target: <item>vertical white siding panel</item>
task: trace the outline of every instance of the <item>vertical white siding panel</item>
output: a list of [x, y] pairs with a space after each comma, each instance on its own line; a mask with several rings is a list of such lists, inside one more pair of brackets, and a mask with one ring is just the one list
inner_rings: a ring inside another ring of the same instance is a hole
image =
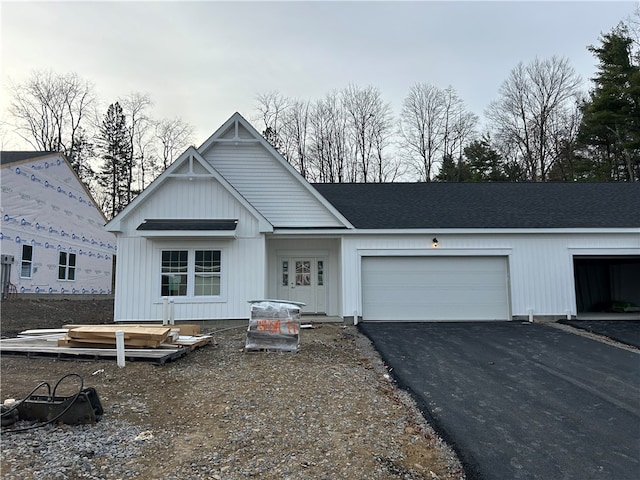
[[162, 299], [159, 295], [160, 275], [160, 257], [159, 253], [162, 249], [195, 248], [221, 248], [223, 252], [223, 283], [224, 295], [222, 300], [206, 301], [195, 299], [174, 298], [175, 320], [203, 320], [219, 318], [248, 318], [248, 309], [247, 300], [264, 297], [265, 255], [263, 238], [259, 238], [231, 240], [151, 241], [140, 238], [123, 239], [127, 244], [126, 250], [131, 253], [122, 259], [142, 268], [128, 268], [126, 272], [134, 272], [123, 278], [117, 289], [116, 321], [158, 321], [162, 319]]
[[556, 233], [528, 234], [438, 234], [439, 249], [430, 249], [431, 236], [423, 235], [391, 236], [349, 236], [344, 238], [342, 244], [342, 270], [343, 300], [342, 315], [351, 316], [356, 308], [361, 313], [360, 297], [361, 293], [358, 250], [365, 249], [404, 251], [412, 249], [419, 250], [421, 255], [466, 255], [470, 250], [481, 255], [483, 250], [509, 251], [509, 273], [511, 304], [511, 315], [516, 316], [527, 316], [529, 307], [533, 309], [535, 315], [564, 316], [568, 310], [575, 315], [575, 298], [572, 256], [584, 251], [603, 255], [619, 253], [620, 249], [635, 255], [640, 255], [640, 236], [632, 234], [613, 234], [609, 233], [587, 234]]
[[122, 223], [123, 235], [139, 235], [136, 229], [145, 219], [174, 218], [210, 219], [215, 218], [235, 218], [239, 220], [237, 234], [244, 236], [253, 236], [257, 234], [258, 223], [254, 216], [249, 212], [219, 184], [213, 180], [199, 180], [192, 182], [180, 179], [170, 179], [156, 191], [156, 195], [151, 201], [147, 201], [130, 214]]

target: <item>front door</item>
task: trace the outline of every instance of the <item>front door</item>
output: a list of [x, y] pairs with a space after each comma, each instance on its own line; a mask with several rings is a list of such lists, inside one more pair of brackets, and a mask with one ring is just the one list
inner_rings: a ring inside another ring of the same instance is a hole
[[324, 257], [285, 257], [280, 259], [280, 276], [279, 297], [284, 300], [288, 300], [305, 303], [303, 310], [304, 313], [324, 313], [326, 309], [325, 269], [326, 261]]

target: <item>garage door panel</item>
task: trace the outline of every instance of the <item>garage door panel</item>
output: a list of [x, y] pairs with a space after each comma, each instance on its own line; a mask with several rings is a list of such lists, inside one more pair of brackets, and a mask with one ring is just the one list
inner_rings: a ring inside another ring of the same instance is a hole
[[507, 281], [507, 262], [505, 257], [365, 257], [362, 261], [363, 315], [364, 320], [507, 320], [509, 316]]

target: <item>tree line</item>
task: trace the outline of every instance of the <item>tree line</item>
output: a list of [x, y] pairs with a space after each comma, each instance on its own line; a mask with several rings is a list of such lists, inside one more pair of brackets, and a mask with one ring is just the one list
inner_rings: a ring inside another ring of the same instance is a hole
[[442, 89], [427, 83], [415, 83], [404, 99], [398, 118], [394, 118], [391, 107], [377, 88], [352, 85], [330, 92], [316, 101], [289, 98], [277, 91], [257, 95], [256, 114], [264, 137], [306, 178], [313, 182], [386, 182], [402, 180], [443, 181], [640, 181], [640, 51], [638, 22], [623, 23], [600, 37], [600, 45], [588, 47], [599, 63], [589, 93], [581, 90], [581, 80], [566, 58], [537, 59], [516, 65], [500, 87], [498, 97], [485, 111], [486, 128], [480, 133], [480, 118], [468, 110], [453, 87]]
[[[600, 36], [599, 45], [587, 47], [599, 62], [588, 93], [580, 90], [581, 80], [566, 58], [555, 57], [518, 64], [501, 85], [497, 99], [484, 111], [486, 127], [481, 127], [479, 116], [469, 111], [453, 87], [442, 89], [428, 83], [415, 83], [405, 97], [397, 118], [377, 87], [352, 85], [330, 92], [316, 101], [289, 98], [278, 92], [257, 94], [256, 115], [263, 135], [303, 177], [312, 182], [477, 181], [640, 181], [640, 8], [629, 21]], [[179, 118], [155, 120], [148, 114], [154, 102], [147, 94], [133, 92], [108, 105], [105, 112], [99, 103], [93, 85], [74, 73], [60, 74], [36, 70], [26, 82], [10, 85], [12, 96], [9, 106], [13, 130], [37, 150], [63, 152], [110, 219], [123, 209], [129, 202], [171, 164], [192, 141], [193, 127]]]
[[87, 186], [107, 217], [112, 218], [173, 162], [192, 141], [193, 127], [178, 117], [171, 119], [154, 119], [148, 114], [153, 102], [148, 94], [133, 92], [108, 105], [103, 114], [93, 85], [75, 73], [62, 74], [51, 71], [34, 71], [26, 81], [9, 85], [12, 97], [8, 110], [13, 120], [11, 125], [16, 133], [37, 151], [52, 151], [64, 153], [79, 177]]

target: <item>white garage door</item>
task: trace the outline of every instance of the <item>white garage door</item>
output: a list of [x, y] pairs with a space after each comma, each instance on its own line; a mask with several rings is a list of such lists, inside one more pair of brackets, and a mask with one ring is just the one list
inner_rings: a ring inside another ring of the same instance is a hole
[[507, 257], [363, 257], [362, 262], [363, 316], [364, 321], [477, 320], [506, 320], [510, 319], [507, 280]]

